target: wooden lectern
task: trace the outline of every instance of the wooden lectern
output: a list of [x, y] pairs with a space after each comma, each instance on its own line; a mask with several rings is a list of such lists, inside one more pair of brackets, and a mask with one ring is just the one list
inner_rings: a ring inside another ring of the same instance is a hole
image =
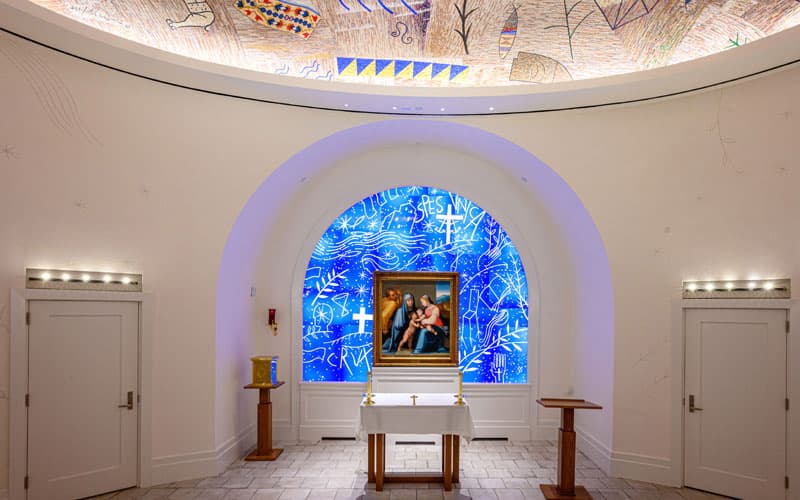
[[283, 450], [279, 448], [272, 448], [272, 411], [270, 397], [270, 390], [278, 388], [284, 384], [282, 380], [268, 387], [261, 384], [249, 384], [243, 387], [246, 389], [259, 389], [259, 399], [257, 419], [257, 448], [244, 459], [248, 461], [274, 461], [279, 457]]
[[541, 398], [536, 402], [546, 408], [561, 408], [561, 426], [559, 430], [559, 436], [558, 485], [542, 484], [540, 488], [547, 500], [592, 500], [591, 496], [583, 486], [575, 486], [576, 442], [576, 435], [574, 429], [574, 409], [602, 409], [602, 406], [580, 399]]

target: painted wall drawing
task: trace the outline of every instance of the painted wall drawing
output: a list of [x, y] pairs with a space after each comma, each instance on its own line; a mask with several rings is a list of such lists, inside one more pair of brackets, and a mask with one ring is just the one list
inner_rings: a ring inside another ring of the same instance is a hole
[[502, 59], [505, 59], [513, 47], [517, 32], [519, 19], [517, 6], [512, 5], [512, 10], [508, 17], [503, 24], [500, 36], [498, 43], [499, 55]]
[[291, 33], [307, 38], [311, 35], [320, 17], [319, 12], [307, 6], [280, 0], [237, 0], [235, 5], [238, 10], [257, 23], [270, 28]]
[[192, 0], [184, 0], [188, 13], [181, 21], [175, 21], [171, 19], [166, 20], [168, 26], [172, 29], [190, 27], [199, 27], [208, 30], [215, 20], [215, 16], [213, 11], [209, 5], [205, 0], [196, 1]]
[[[541, 84], [630, 73], [675, 64], [735, 48], [800, 25], [800, 0], [319, 0], [171, 0], [167, 2], [137, 0], [29, 0], [34, 3], [85, 24], [158, 49], [213, 63], [293, 78], [309, 78], [389, 86], [491, 86]], [[398, 61], [411, 72], [396, 71]], [[355, 61], [355, 66], [342, 65], [343, 60]], [[376, 61], [360, 66], [358, 61]]]
[[[429, 357], [435, 362], [456, 362], [465, 373], [465, 382], [527, 383], [528, 323], [528, 285], [521, 259], [509, 236], [492, 216], [472, 202], [454, 193], [423, 186], [407, 186], [376, 193], [356, 203], [335, 219], [317, 243], [306, 270], [303, 296], [303, 381], [365, 381], [368, 367], [372, 366], [376, 343], [381, 346], [378, 359], [417, 359]], [[437, 279], [428, 284], [398, 278], [407, 273], [457, 273], [458, 279]], [[413, 314], [418, 314], [422, 308], [420, 323], [436, 323], [443, 331], [423, 334], [424, 327], [408, 331]], [[376, 270], [381, 277], [378, 290], [373, 287]], [[442, 325], [437, 324], [431, 304], [435, 306]]]
[[519, 52], [517, 57], [513, 61], [510, 76], [510, 80], [515, 81], [521, 81], [533, 83], [549, 83], [572, 80], [571, 76], [565, 66], [559, 62], [551, 58], [537, 54], [523, 52]]

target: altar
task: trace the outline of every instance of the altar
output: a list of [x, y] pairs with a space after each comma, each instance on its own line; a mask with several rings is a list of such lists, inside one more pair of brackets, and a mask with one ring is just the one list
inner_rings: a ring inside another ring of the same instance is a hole
[[[465, 400], [462, 405], [457, 405], [453, 394], [445, 393], [377, 393], [372, 397], [373, 405], [366, 404], [366, 398], [361, 403], [359, 415], [359, 434], [362, 438], [366, 436], [368, 443], [368, 482], [376, 484], [376, 491], [382, 491], [384, 483], [419, 482], [442, 482], [446, 491], [451, 491], [453, 483], [459, 483], [460, 438], [471, 439], [474, 434], [474, 426], [469, 406]], [[442, 471], [440, 475], [407, 474], [395, 474], [387, 475], [385, 471], [385, 434], [442, 434]]]

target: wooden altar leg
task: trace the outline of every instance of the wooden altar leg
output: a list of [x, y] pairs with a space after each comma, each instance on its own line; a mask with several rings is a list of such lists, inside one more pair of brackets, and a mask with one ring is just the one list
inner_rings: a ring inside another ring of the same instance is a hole
[[376, 479], [375, 476], [375, 434], [368, 434], [368, 483], [375, 483]]
[[385, 434], [376, 434], [376, 491], [383, 491], [385, 468]]
[[452, 479], [453, 483], [459, 483], [460, 453], [460, 435], [453, 435], [453, 442], [452, 451], [453, 456]]
[[250, 461], [274, 461], [279, 457], [283, 450], [279, 448], [272, 448], [272, 412], [269, 388], [259, 388], [259, 400], [257, 418], [257, 448], [249, 455], [244, 459]]
[[444, 436], [445, 443], [444, 466], [443, 473], [444, 491], [451, 491], [452, 489], [452, 435], [448, 434]]
[[446, 446], [446, 442], [445, 435], [441, 435], [441, 467], [442, 475], [444, 475], [445, 465]]
[[559, 430], [559, 455], [557, 475], [558, 479], [558, 485], [539, 485], [547, 500], [592, 500], [591, 496], [583, 486], [575, 487], [576, 441], [576, 435], [574, 429], [574, 408], [562, 408], [561, 426]]

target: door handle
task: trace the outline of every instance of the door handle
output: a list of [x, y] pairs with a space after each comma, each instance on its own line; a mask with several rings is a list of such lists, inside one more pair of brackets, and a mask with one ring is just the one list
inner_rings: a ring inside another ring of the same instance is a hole
[[694, 402], [695, 398], [695, 396], [693, 395], [689, 395], [689, 412], [692, 413], [698, 411], [703, 411], [703, 409], [695, 406]]
[[133, 408], [133, 391], [129, 391], [127, 394], [127, 404], [122, 405], [118, 405], [118, 408], [127, 408], [128, 410], [132, 410]]

